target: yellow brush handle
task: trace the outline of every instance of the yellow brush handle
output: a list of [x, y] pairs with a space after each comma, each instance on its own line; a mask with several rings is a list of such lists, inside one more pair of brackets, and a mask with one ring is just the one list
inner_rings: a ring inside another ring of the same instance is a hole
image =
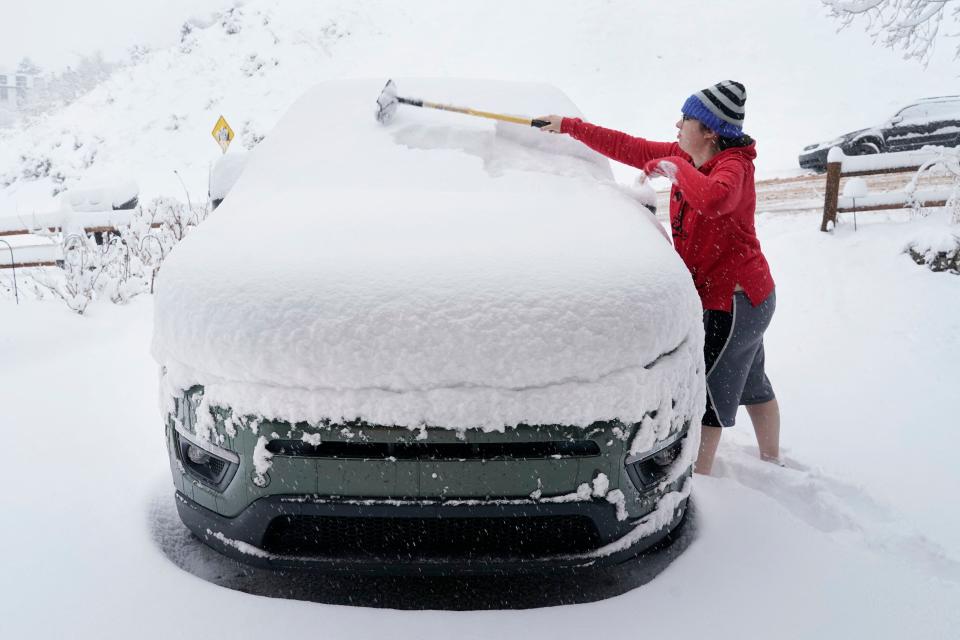
[[421, 106], [435, 109], [460, 113], [480, 117], [508, 122], [529, 126], [532, 126], [532, 119], [476, 110], [473, 109], [423, 101]]

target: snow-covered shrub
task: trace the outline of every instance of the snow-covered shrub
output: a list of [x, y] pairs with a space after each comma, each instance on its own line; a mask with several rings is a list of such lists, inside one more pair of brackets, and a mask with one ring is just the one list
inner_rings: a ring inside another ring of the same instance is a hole
[[912, 246], [908, 247], [908, 252], [913, 260], [918, 264], [923, 265], [927, 265], [931, 270], [936, 272], [947, 271], [956, 275], [960, 275], [960, 237], [955, 236], [951, 247], [944, 251], [937, 251], [929, 247], [916, 247]]
[[944, 171], [953, 177], [953, 188], [945, 206], [952, 211], [951, 220], [952, 224], [960, 224], [960, 148], [946, 148], [940, 148], [936, 156], [919, 167], [911, 180], [904, 189], [913, 212], [916, 217], [924, 217], [930, 212], [913, 196], [917, 191], [918, 182], [924, 175], [937, 170]]
[[246, 57], [241, 65], [241, 70], [246, 77], [251, 77], [259, 72], [264, 67], [264, 62], [260, 60], [257, 54], [253, 53]]
[[149, 46], [141, 44], [135, 44], [128, 49], [128, 57], [131, 65], [136, 65], [143, 61], [151, 52], [151, 50]]
[[19, 154], [18, 161], [11, 164], [8, 171], [0, 175], [0, 187], [6, 187], [18, 182], [28, 182], [47, 180], [53, 183], [52, 195], [57, 195], [86, 173], [97, 161], [102, 139], [96, 136], [82, 136], [73, 131], [64, 129], [59, 136], [54, 136], [44, 144], [37, 142], [29, 150]]
[[960, 148], [943, 148], [937, 157], [920, 167], [905, 190], [910, 195], [916, 192], [916, 186], [920, 177], [935, 169], [944, 170], [953, 176], [953, 187], [946, 201], [946, 212], [932, 215], [930, 209], [922, 207], [920, 203], [915, 200], [910, 204], [915, 218], [928, 218], [919, 232], [907, 244], [905, 250], [917, 264], [926, 264], [932, 271], [947, 271], [960, 275]]
[[98, 284], [103, 273], [103, 266], [111, 260], [107, 255], [110, 251], [110, 246], [98, 247], [92, 234], [67, 234], [63, 240], [63, 256], [62, 269], [58, 274], [40, 270], [32, 274], [34, 282], [62, 300], [72, 310], [82, 315], [95, 296]]
[[194, 33], [194, 27], [190, 22], [186, 22], [181, 26], [180, 33], [179, 49], [181, 53], [188, 54], [192, 52], [197, 43], [197, 39]]
[[176, 131], [180, 129], [182, 124], [187, 121], [187, 116], [174, 113], [171, 113], [165, 125], [164, 124], [164, 129], [168, 131]]
[[106, 299], [121, 304], [142, 293], [151, 292], [155, 277], [163, 261], [177, 243], [207, 216], [207, 206], [193, 208], [174, 199], [161, 197], [155, 199], [145, 207], [136, 207], [128, 224], [118, 226], [115, 233], [94, 235], [80, 232], [38, 232], [61, 243], [63, 256], [61, 270], [31, 269], [24, 278], [26, 289], [35, 289], [35, 297], [42, 298], [45, 292], [64, 301], [71, 310], [83, 315], [91, 301]]
[[262, 132], [261, 128], [255, 123], [247, 119], [242, 125], [240, 134], [242, 146], [247, 150], [251, 150], [263, 140], [265, 136]]
[[241, 23], [242, 13], [240, 9], [236, 7], [232, 7], [224, 12], [221, 22], [221, 26], [228, 35], [235, 35], [241, 31]]
[[336, 21], [331, 20], [320, 29], [320, 33], [327, 41], [336, 41], [349, 36], [350, 35], [350, 31], [340, 25]]
[[241, 70], [247, 78], [256, 75], [264, 75], [264, 70], [270, 67], [275, 67], [279, 65], [279, 60], [274, 58], [267, 59], [261, 58], [257, 53], [250, 53], [241, 65]]
[[51, 159], [46, 156], [34, 156], [20, 155], [20, 178], [27, 180], [36, 180], [40, 178], [49, 176], [51, 171], [52, 163]]
[[941, 213], [932, 215], [921, 223], [920, 227], [906, 244], [905, 251], [917, 264], [926, 265], [933, 271], [938, 272], [947, 271], [960, 276], [960, 225], [950, 222], [947, 215]]
[[[55, 184], [52, 195], [56, 195], [64, 189], [63, 185], [67, 177], [61, 169], [55, 168], [52, 160], [48, 155], [20, 155], [19, 174], [10, 179], [4, 179], [7, 186], [18, 179], [31, 181], [48, 178]], [[92, 164], [92, 157], [89, 162]]]
[[161, 239], [166, 252], [175, 244], [184, 238], [191, 228], [200, 224], [206, 217], [209, 211], [206, 206], [190, 206], [173, 198], [157, 197], [142, 212], [144, 221], [149, 225], [160, 225], [154, 232]]

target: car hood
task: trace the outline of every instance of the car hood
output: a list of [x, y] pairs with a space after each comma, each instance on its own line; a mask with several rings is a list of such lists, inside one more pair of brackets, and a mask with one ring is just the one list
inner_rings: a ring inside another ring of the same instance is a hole
[[862, 129], [846, 133], [830, 140], [816, 143], [805, 147], [804, 151], [809, 151], [821, 149], [827, 146], [827, 148], [843, 144], [861, 136], [862, 134], [877, 130], [874, 128], [865, 128]]
[[[374, 389], [387, 392], [480, 387], [520, 390], [579, 381], [590, 382], [630, 369], [648, 367], [701, 331], [699, 301], [687, 271], [654, 218], [622, 190], [604, 179], [605, 164], [591, 157], [540, 146], [558, 137], [535, 132], [530, 145], [488, 122], [457, 116], [408, 111], [388, 128], [377, 124], [368, 113], [382, 82], [329, 85], [303, 98], [252, 157], [230, 198], [171, 253], [158, 275], [153, 353], [161, 364], [179, 365], [214, 379], [311, 390]], [[560, 92], [539, 87], [529, 95], [547, 95], [542, 111], [575, 112]], [[490, 96], [504, 98], [512, 87], [485, 84]], [[342, 123], [330, 130], [308, 126], [339, 117]], [[427, 85], [436, 92], [448, 85]]]

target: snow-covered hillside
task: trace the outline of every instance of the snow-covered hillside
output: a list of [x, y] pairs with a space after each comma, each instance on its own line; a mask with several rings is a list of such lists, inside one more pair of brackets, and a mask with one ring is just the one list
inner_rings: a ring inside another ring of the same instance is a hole
[[[837, 30], [818, 2], [745, 0], [729, 11], [692, 0], [654, 4], [620, 0], [585, 0], [544, 4], [533, 2], [452, 3], [433, 0], [402, 4], [386, 0], [248, 1], [224, 13], [190, 19], [175, 45], [143, 54], [86, 96], [65, 109], [13, 130], [0, 130], [0, 216], [53, 208], [52, 192], [87, 179], [117, 176], [139, 182], [144, 202], [159, 195], [185, 200], [184, 185], [195, 202], [205, 196], [210, 163], [221, 154], [209, 132], [222, 113], [238, 133], [231, 154], [255, 145], [299, 95], [319, 80], [344, 77], [447, 76], [546, 81], [563, 89], [591, 120], [657, 139], [673, 140], [680, 105], [690, 93], [726, 77], [742, 81], [748, 90], [746, 129], [759, 141], [758, 173], [762, 176], [797, 170], [796, 156], [804, 145], [878, 122], [910, 99], [949, 92], [956, 83], [956, 67], [937, 58], [926, 71], [888, 51], [873, 47], [861, 32]], [[511, 112], [511, 97], [505, 94], [495, 103], [472, 106]], [[337, 127], [337, 122], [317, 121], [316, 127]], [[620, 177], [627, 180], [633, 171], [618, 169]], [[31, 184], [27, 177], [45, 178]]]

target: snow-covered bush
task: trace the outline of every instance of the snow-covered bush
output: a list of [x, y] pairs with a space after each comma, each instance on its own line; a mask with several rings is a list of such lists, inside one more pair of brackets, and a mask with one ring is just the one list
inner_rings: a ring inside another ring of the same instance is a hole
[[925, 242], [926, 246], [910, 245], [907, 250], [911, 257], [917, 264], [926, 265], [934, 272], [948, 271], [956, 275], [960, 275], [960, 236], [954, 236], [943, 246], [943, 250], [939, 250]]
[[191, 206], [173, 198], [157, 197], [142, 211], [143, 221], [149, 225], [160, 225], [154, 232], [163, 243], [165, 253], [170, 250], [172, 246], [184, 238], [191, 228], [198, 225], [205, 219], [209, 212], [207, 206]]
[[241, 70], [246, 77], [251, 77], [258, 73], [264, 67], [265, 63], [255, 52], [247, 56], [241, 65]]
[[163, 261], [177, 243], [195, 226], [204, 220], [208, 212], [207, 206], [193, 208], [174, 199], [161, 197], [155, 199], [146, 206], [136, 207], [128, 224], [118, 226], [115, 233], [99, 234], [66, 231], [62, 233], [38, 232], [61, 244], [63, 257], [61, 270], [30, 269], [24, 276], [25, 288], [39, 298], [49, 294], [62, 300], [73, 311], [82, 315], [92, 301], [106, 299], [121, 304], [142, 293], [152, 292], [155, 277]]
[[63, 238], [63, 255], [62, 268], [59, 273], [36, 271], [31, 274], [34, 282], [62, 300], [72, 310], [80, 314], [84, 313], [87, 307], [94, 299], [104, 271], [104, 265], [110, 263], [111, 259], [108, 255], [112, 248], [108, 245], [101, 247], [97, 245], [93, 234], [71, 233]]
[[943, 148], [937, 157], [922, 165], [904, 190], [911, 196], [916, 192], [917, 182], [924, 174], [938, 169], [943, 170], [953, 176], [953, 188], [946, 202], [946, 212], [932, 214], [931, 209], [923, 207], [921, 203], [912, 198], [911, 207], [915, 218], [926, 218], [925, 223], [915, 237], [908, 241], [905, 250], [917, 264], [927, 264], [932, 271], [947, 271], [960, 275], [960, 148]]
[[937, 170], [943, 171], [953, 176], [953, 188], [945, 206], [951, 211], [951, 224], [960, 225], [960, 148], [952, 148], [946, 147], [939, 149], [937, 156], [928, 161], [921, 166], [904, 190], [911, 198], [911, 208], [916, 216], [924, 217], [929, 211], [922, 206], [922, 203], [911, 197], [917, 192], [917, 184], [924, 175]]
[[264, 139], [265, 135], [259, 125], [251, 120], [246, 120], [242, 126], [240, 134], [242, 146], [247, 150], [250, 151]]
[[38, 143], [27, 151], [20, 153], [18, 159], [7, 172], [0, 174], [0, 187], [7, 187], [19, 181], [30, 182], [47, 179], [54, 184], [51, 195], [57, 195], [77, 180], [91, 167], [96, 163], [100, 146], [103, 140], [96, 136], [82, 137], [76, 133], [68, 130], [63, 130], [59, 136], [44, 144]]
[[251, 53], [245, 59], [240, 68], [246, 77], [252, 77], [256, 75], [264, 76], [265, 70], [279, 65], [279, 60], [275, 58], [262, 58], [256, 53]]
[[241, 10], [237, 7], [231, 7], [224, 12], [221, 21], [221, 25], [227, 35], [235, 35], [241, 31], [241, 20], [243, 15]]
[[197, 40], [194, 34], [194, 27], [190, 22], [186, 22], [181, 26], [180, 33], [180, 37], [179, 48], [181, 52], [187, 54], [191, 53], [196, 44]]

